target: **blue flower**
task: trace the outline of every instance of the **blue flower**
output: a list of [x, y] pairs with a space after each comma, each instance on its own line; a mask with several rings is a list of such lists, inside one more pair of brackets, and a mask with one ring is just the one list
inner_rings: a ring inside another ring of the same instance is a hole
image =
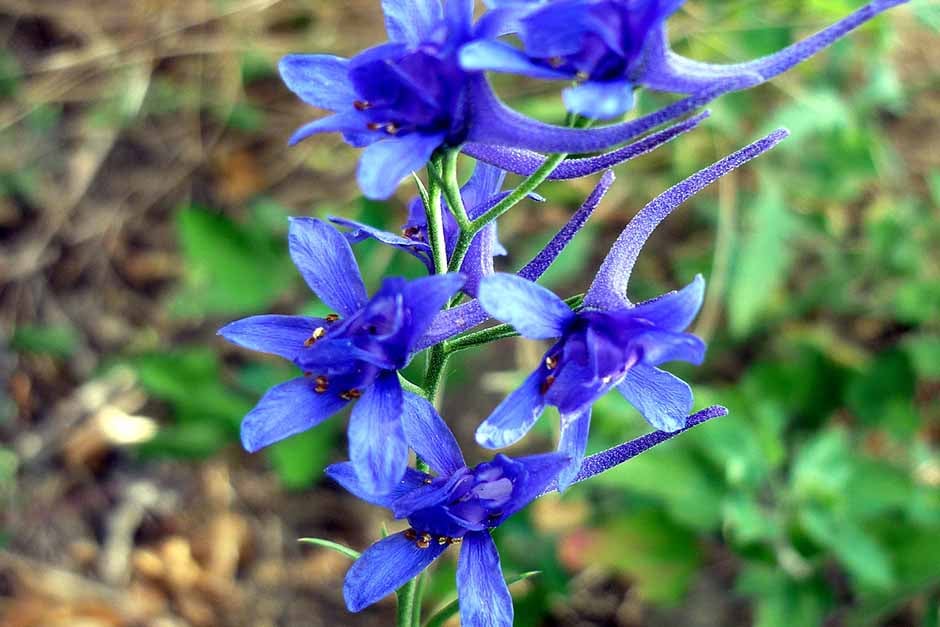
[[254, 316], [231, 323], [218, 331], [225, 339], [243, 347], [284, 357], [298, 366], [306, 374], [271, 388], [242, 422], [241, 434], [244, 447], [252, 452], [313, 427], [356, 400], [347, 430], [351, 459], [364, 489], [377, 493], [387, 492], [399, 482], [407, 467], [408, 450], [401, 427], [402, 391], [396, 371], [407, 365], [438, 311], [463, 284], [464, 278], [458, 274], [432, 276], [412, 281], [387, 277], [375, 295], [369, 299], [347, 238], [323, 221], [309, 218], [293, 218], [290, 225], [289, 248], [293, 261], [312, 290], [337, 313], [323, 318], [275, 315]]
[[[461, 65], [468, 70], [488, 70], [521, 74], [538, 78], [572, 80], [579, 84], [564, 90], [563, 99], [568, 110], [591, 118], [604, 119], [617, 118], [633, 107], [633, 87], [642, 86], [668, 92], [692, 94], [708, 90], [731, 79], [745, 79], [751, 85], [769, 80], [815, 54], [852, 30], [882, 12], [908, 0], [876, 0], [817, 34], [765, 57], [744, 63], [722, 65], [703, 63], [681, 57], [669, 48], [665, 20], [683, 5], [683, 0], [556, 0], [528, 1], [490, 2], [496, 7], [481, 23], [477, 35], [479, 39], [468, 44], [460, 52]], [[499, 40], [499, 35], [515, 32], [523, 45], [521, 50]]]
[[721, 176], [767, 150], [786, 136], [786, 131], [778, 131], [690, 177], [655, 199], [635, 216], [616, 241], [585, 296], [583, 309], [577, 313], [552, 292], [519, 276], [495, 273], [481, 282], [479, 301], [484, 309], [495, 318], [510, 323], [526, 338], [557, 340], [543, 357], [540, 365], [516, 391], [512, 392], [476, 430], [477, 442], [489, 448], [504, 448], [524, 437], [548, 404], [557, 407], [561, 416], [560, 450], [573, 461], [558, 479], [563, 490], [576, 476], [585, 452], [593, 402], [615, 387], [634, 405], [654, 428], [669, 432], [682, 429], [693, 402], [692, 390], [685, 382], [657, 366], [675, 360], [699, 364], [704, 359], [705, 343], [685, 331], [699, 310], [704, 294], [704, 281], [699, 275], [686, 288], [634, 306], [626, 297], [628, 279], [641, 248], [656, 226], [678, 205]]
[[[401, 235], [386, 232], [356, 221], [338, 217], [330, 217], [331, 222], [350, 228], [346, 235], [354, 242], [370, 238], [410, 253], [424, 263], [430, 273], [435, 271], [428, 238], [426, 213], [421, 198], [415, 197], [410, 201], [408, 221], [403, 226]], [[480, 162], [460, 192], [470, 220], [477, 218], [502, 200], [510, 192], [500, 192], [506, 175], [505, 170]], [[467, 277], [463, 290], [474, 297], [481, 277], [493, 273], [493, 257], [508, 254], [498, 239], [496, 222], [491, 222], [475, 237], [459, 270]], [[450, 259], [460, 234], [460, 229], [451, 211], [442, 211], [446, 253]], [[543, 199], [533, 195], [536, 200]]]
[[358, 169], [359, 185], [367, 197], [382, 199], [389, 197], [403, 177], [424, 165], [433, 152], [443, 144], [458, 145], [463, 141], [466, 129], [464, 121], [467, 76], [455, 61], [459, 46], [470, 38], [473, 0], [448, 0], [443, 11], [439, 0], [382, 0], [389, 41], [365, 51], [350, 59], [327, 55], [289, 55], [280, 62], [280, 73], [287, 86], [307, 103], [335, 113], [304, 126], [295, 132], [289, 143], [294, 144], [316, 133], [341, 132], [347, 142], [357, 147], [366, 147]]
[[358, 612], [399, 588], [426, 568], [451, 545], [460, 544], [457, 577], [461, 624], [467, 627], [511, 626], [513, 617], [512, 601], [500, 567], [499, 555], [489, 532], [549, 489], [558, 473], [568, 462], [564, 455], [553, 453], [512, 459], [503, 455], [471, 468], [467, 466], [452, 433], [431, 405], [421, 398], [406, 392], [402, 422], [408, 442], [435, 472], [433, 476], [409, 468], [397, 489], [382, 497], [375, 497], [361, 485], [350, 463], [335, 464], [327, 469], [327, 474], [360, 498], [392, 510], [396, 518], [407, 518], [411, 528], [382, 539], [367, 549], [348, 571], [343, 590], [347, 606], [352, 612]]

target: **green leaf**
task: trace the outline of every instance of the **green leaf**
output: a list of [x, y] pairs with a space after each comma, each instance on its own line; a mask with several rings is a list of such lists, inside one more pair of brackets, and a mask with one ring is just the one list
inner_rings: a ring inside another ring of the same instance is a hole
[[752, 598], [755, 606], [754, 627], [785, 627], [822, 625], [827, 608], [831, 603], [826, 588], [814, 580], [802, 582], [793, 580], [784, 572], [777, 567], [764, 564], [749, 563], [740, 575], [736, 584], [738, 591]]
[[361, 553], [344, 545], [331, 541], [319, 538], [299, 538], [297, 542], [315, 545], [330, 549], [354, 560], [358, 559], [361, 555]]
[[800, 511], [799, 519], [802, 529], [818, 544], [832, 551], [849, 573], [855, 577], [860, 585], [882, 590], [889, 588], [895, 583], [895, 574], [890, 557], [874, 537], [848, 518], [820, 508], [806, 508]]
[[[455, 598], [435, 612], [425, 623], [425, 627], [441, 627], [452, 617], [456, 615], [459, 610], [459, 601]], [[505, 578], [507, 585], [511, 586], [516, 583], [520, 582], [540, 574], [540, 571], [531, 571]]]
[[44, 354], [60, 358], [66, 358], [73, 354], [79, 341], [79, 334], [74, 328], [67, 326], [47, 326], [26, 325], [15, 328], [9, 344], [13, 350], [27, 353]]
[[639, 596], [646, 601], [663, 605], [674, 605], [682, 600], [695, 576], [702, 561], [701, 549], [694, 533], [678, 525], [658, 509], [645, 509], [627, 514], [606, 522], [602, 528], [598, 529], [582, 551], [585, 563], [612, 568], [629, 576]]
[[909, 358], [901, 349], [891, 349], [876, 356], [866, 369], [851, 380], [846, 393], [846, 404], [851, 411], [869, 425], [886, 426], [901, 434], [910, 433], [911, 421], [918, 422], [914, 412], [915, 374]]
[[745, 213], [750, 216], [751, 228], [742, 238], [742, 242], [737, 253], [728, 295], [728, 313], [731, 332], [736, 337], [746, 336], [769, 306], [786, 278], [793, 258], [788, 240], [794, 228], [793, 221], [785, 202], [782, 186], [772, 178], [762, 176], [761, 193]]
[[176, 218], [186, 270], [182, 290], [170, 307], [179, 316], [201, 316], [209, 314], [230, 315], [252, 313], [268, 308], [294, 281], [295, 273], [290, 263], [283, 240], [274, 240], [268, 234], [241, 226], [224, 216], [199, 207], [192, 206], [181, 210]]
[[904, 340], [904, 347], [909, 356], [915, 371], [920, 378], [933, 380], [940, 379], [940, 346], [940, 335], [936, 334], [922, 333], [909, 336]]
[[275, 444], [267, 449], [267, 457], [283, 485], [289, 490], [298, 490], [306, 488], [323, 475], [324, 469], [330, 459], [336, 439], [338, 421], [333, 420]]
[[800, 447], [793, 464], [791, 475], [791, 485], [795, 495], [806, 500], [836, 501], [842, 497], [853, 473], [853, 455], [846, 432], [841, 429], [831, 429], [815, 435], [812, 439]]

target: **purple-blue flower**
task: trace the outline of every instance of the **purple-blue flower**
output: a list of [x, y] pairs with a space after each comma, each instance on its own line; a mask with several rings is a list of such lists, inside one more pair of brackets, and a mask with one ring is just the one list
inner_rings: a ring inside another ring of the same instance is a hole
[[437, 275], [411, 281], [387, 277], [373, 297], [369, 299], [350, 245], [342, 234], [323, 221], [310, 218], [293, 218], [290, 225], [289, 248], [293, 261], [311, 289], [336, 313], [323, 318], [276, 315], [254, 316], [231, 323], [218, 331], [225, 339], [242, 347], [287, 358], [301, 369], [304, 375], [271, 388], [242, 422], [241, 434], [244, 447], [252, 452], [313, 427], [355, 401], [348, 428], [350, 458], [363, 488], [376, 494], [390, 491], [401, 479], [407, 466], [408, 451], [400, 421], [403, 400], [397, 371], [407, 365], [439, 310], [465, 281], [460, 274]]
[[391, 195], [403, 177], [424, 165], [434, 151], [443, 144], [459, 145], [465, 138], [466, 92], [467, 76], [456, 61], [459, 46], [467, 41], [470, 34], [473, 0], [448, 0], [442, 10], [440, 0], [383, 0], [382, 4], [389, 41], [347, 59], [329, 55], [289, 55], [280, 62], [280, 73], [287, 86], [307, 103], [335, 113], [299, 128], [290, 140], [291, 145], [317, 133], [341, 132], [347, 142], [357, 147], [365, 147], [358, 170], [359, 185], [367, 197], [383, 199]]
[[552, 292], [519, 276], [495, 273], [481, 282], [479, 302], [492, 317], [510, 323], [525, 338], [557, 340], [544, 356], [538, 368], [494, 410], [475, 432], [478, 443], [489, 448], [503, 448], [516, 442], [528, 432], [548, 404], [558, 408], [561, 418], [560, 450], [572, 460], [570, 465], [558, 478], [562, 490], [575, 478], [586, 450], [592, 403], [615, 387], [658, 430], [672, 432], [683, 428], [694, 399], [688, 384], [657, 366], [674, 360], [700, 364], [704, 357], [705, 343], [685, 331], [701, 307], [705, 281], [699, 276], [683, 289], [634, 306], [626, 297], [627, 283], [638, 254], [652, 231], [673, 209], [719, 177], [768, 150], [786, 136], [786, 131], [777, 131], [683, 181], [655, 199], [634, 217], [614, 244], [584, 298], [583, 310], [576, 312]]
[[472, 468], [468, 467], [450, 430], [431, 405], [419, 397], [406, 392], [402, 422], [408, 443], [429, 465], [434, 472], [433, 476], [409, 468], [401, 484], [387, 496], [376, 498], [363, 489], [350, 463], [335, 464], [327, 469], [327, 474], [360, 498], [391, 509], [396, 518], [409, 520], [410, 528], [382, 539], [364, 552], [348, 571], [343, 590], [347, 606], [352, 612], [358, 612], [399, 588], [426, 568], [451, 545], [460, 544], [457, 577], [461, 622], [465, 627], [512, 626], [513, 603], [501, 571], [498, 552], [489, 532], [548, 489], [568, 460], [562, 454], [554, 453], [512, 459], [503, 455]]
[[[359, 498], [391, 510], [397, 519], [407, 519], [411, 528], [382, 539], [365, 551], [346, 573], [343, 591], [349, 611], [357, 612], [385, 597], [422, 572], [451, 545], [460, 545], [457, 580], [461, 624], [465, 627], [510, 627], [514, 621], [512, 601], [500, 567], [499, 555], [489, 532], [533, 500], [558, 488], [557, 476], [569, 463], [564, 454], [554, 453], [513, 458], [502, 455], [469, 469], [454, 436], [428, 401], [406, 392], [402, 422], [408, 443], [430, 465], [433, 475], [409, 468], [398, 486], [388, 494], [377, 496], [365, 490], [349, 462], [328, 466], [327, 474]], [[574, 481], [581, 481], [606, 471], [679, 434], [655, 432], [588, 457]], [[687, 429], [728, 412], [716, 405], [687, 418]]]
[[[882, 12], [908, 0], [875, 0], [821, 32], [770, 55], [748, 62], [724, 65], [704, 63], [682, 57], [669, 49], [666, 21], [683, 4], [683, 0], [505, 0], [490, 3], [495, 9], [481, 21], [476, 40], [466, 45], [460, 52], [461, 63], [466, 70], [486, 70], [519, 74], [540, 78], [576, 81], [577, 85], [564, 89], [563, 98], [568, 110], [590, 118], [605, 119], [617, 118], [633, 107], [633, 88], [642, 86], [661, 91], [692, 94], [708, 90], [731, 79], [751, 79], [753, 84], [767, 81], [815, 54], [852, 30]], [[514, 32], [522, 43], [521, 50], [500, 40], [499, 36]]]

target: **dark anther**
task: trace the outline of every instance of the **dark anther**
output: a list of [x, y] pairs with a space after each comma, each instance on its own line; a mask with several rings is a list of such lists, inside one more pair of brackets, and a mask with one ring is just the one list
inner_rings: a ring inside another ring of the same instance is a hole
[[330, 313], [325, 317], [325, 321], [328, 323], [333, 323], [339, 320], [340, 316], [339, 315], [334, 313]]
[[315, 392], [319, 394], [325, 393], [328, 389], [328, 380], [326, 376], [321, 375], [316, 377], [315, 382]]
[[340, 398], [344, 400], [348, 401], [360, 398], [362, 394], [361, 390], [355, 389], [350, 389], [340, 394]]
[[551, 67], [555, 68], [559, 68], [565, 64], [565, 58], [559, 56], [548, 58], [548, 63]]
[[554, 370], [558, 365], [558, 359], [552, 356], [547, 356], [545, 359], [545, 365], [548, 370]]
[[304, 341], [304, 346], [309, 348], [316, 342], [323, 337], [327, 333], [323, 327], [317, 327], [312, 333], [308, 339]]
[[426, 477], [423, 479], [423, 483], [427, 485], [431, 485], [433, 483], [433, 479], [430, 477]]
[[429, 548], [432, 538], [431, 534], [427, 533], [423, 533], [416, 542], [416, 546], [420, 549], [425, 549]]
[[372, 122], [366, 124], [366, 126], [369, 130], [373, 131], [377, 131], [382, 129], [386, 126], [382, 123]]
[[553, 375], [548, 375], [544, 380], [541, 385], [540, 390], [541, 394], [545, 394], [551, 387], [554, 383], [557, 378]]
[[422, 232], [419, 227], [410, 227], [403, 229], [402, 234], [406, 238], [421, 241], [423, 240]]
[[410, 528], [406, 530], [405, 530], [403, 535], [407, 539], [411, 541], [415, 540], [416, 538], [416, 533], [414, 529]]
[[354, 108], [359, 111], [364, 111], [372, 108], [372, 104], [367, 101], [360, 100], [356, 100], [353, 104]]

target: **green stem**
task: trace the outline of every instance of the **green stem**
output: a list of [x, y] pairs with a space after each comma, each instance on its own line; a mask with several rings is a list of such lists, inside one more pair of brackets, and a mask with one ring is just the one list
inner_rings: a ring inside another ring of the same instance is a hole
[[436, 172], [440, 176], [441, 161], [439, 157], [431, 160], [428, 167], [429, 179], [428, 203], [425, 204], [425, 208], [427, 223], [427, 236], [431, 247], [435, 270], [435, 274], [444, 274], [447, 270], [447, 259], [446, 244], [441, 211], [441, 199], [442, 191], [437, 179], [432, 173]]
[[449, 206], [462, 231], [470, 229], [470, 220], [461, 196], [457, 170], [457, 165], [459, 154], [459, 149], [451, 149], [445, 155], [443, 163], [443, 192]]

